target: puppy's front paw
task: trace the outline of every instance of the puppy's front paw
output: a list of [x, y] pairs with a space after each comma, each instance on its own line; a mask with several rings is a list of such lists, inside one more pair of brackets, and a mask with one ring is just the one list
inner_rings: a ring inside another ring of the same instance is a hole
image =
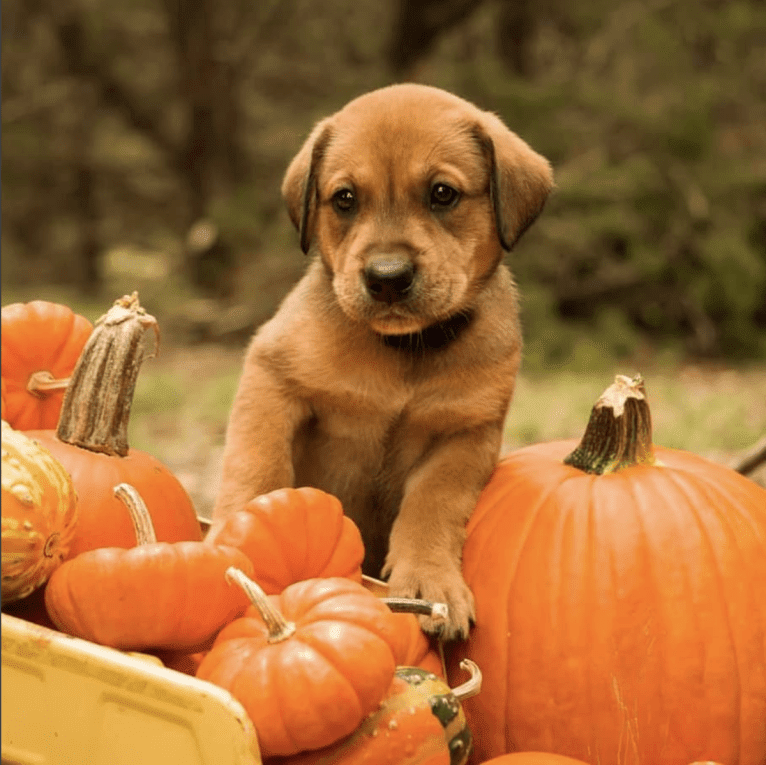
[[465, 639], [474, 620], [474, 599], [458, 568], [451, 566], [427, 566], [421, 563], [410, 564], [400, 560], [391, 570], [389, 581], [389, 594], [394, 597], [420, 598], [436, 602], [446, 603], [448, 610], [447, 620], [438, 622], [429, 617], [420, 617], [421, 625], [425, 632], [438, 635], [447, 640]]

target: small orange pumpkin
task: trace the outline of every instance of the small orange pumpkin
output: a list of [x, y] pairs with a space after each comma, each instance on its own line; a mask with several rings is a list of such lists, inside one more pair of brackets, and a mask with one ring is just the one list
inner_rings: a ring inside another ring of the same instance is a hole
[[248, 600], [239, 588], [228, 585], [224, 574], [231, 565], [251, 569], [245, 554], [235, 548], [206, 544], [200, 541], [156, 542], [150, 516], [140, 496], [133, 487], [123, 484], [115, 488], [115, 493], [126, 506], [134, 523], [138, 545], [132, 548], [102, 548], [91, 550], [63, 563], [49, 579], [45, 592], [45, 603], [50, 617], [58, 629], [72, 635], [115, 648], [137, 651], [152, 648], [193, 650], [205, 646], [225, 624], [244, 612]]
[[232, 568], [228, 574], [245, 588], [253, 604], [243, 616], [223, 628], [199, 667], [197, 676], [228, 689], [242, 704], [254, 723], [263, 756], [287, 755], [328, 745], [351, 733], [367, 715], [376, 709], [390, 686], [394, 674], [397, 625], [389, 608], [361, 585], [346, 578], [311, 579], [287, 586], [279, 595], [268, 596], [254, 583]]
[[340, 576], [361, 582], [364, 548], [360, 532], [352, 520], [344, 514], [340, 501], [334, 496], [313, 487], [279, 489], [252, 499], [243, 508], [213, 522], [205, 539], [212, 543], [237, 547], [247, 554], [254, 566], [253, 577], [267, 594], [277, 594], [290, 584], [306, 579]]
[[2, 307], [2, 350], [1, 361], [3, 388], [3, 418], [17, 430], [50, 429], [57, 425], [67, 382], [93, 329], [91, 322], [64, 305], [40, 300], [27, 303], [15, 303]]

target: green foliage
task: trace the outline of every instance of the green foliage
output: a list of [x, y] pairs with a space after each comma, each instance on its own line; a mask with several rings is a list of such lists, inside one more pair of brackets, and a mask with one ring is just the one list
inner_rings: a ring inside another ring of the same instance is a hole
[[[728, 370], [682, 365], [671, 355], [621, 361], [594, 356], [598, 349], [590, 349], [591, 356], [579, 371], [551, 365], [541, 370], [531, 370], [526, 360], [517, 385], [505, 430], [505, 451], [544, 441], [581, 436], [594, 402], [617, 374], [643, 373], [652, 412], [655, 444], [684, 449], [723, 462], [752, 445], [766, 430], [766, 373], [762, 365]], [[144, 362], [138, 379], [130, 423], [130, 445], [156, 456], [183, 479], [200, 513], [208, 514], [216, 494], [220, 457], [226, 424], [241, 370], [241, 352], [219, 348], [199, 347], [188, 349], [172, 349]]]
[[[536, 9], [529, 47], [530, 76], [514, 75], [500, 59], [497, 35], [500, 2], [484, 0], [468, 18], [442, 35], [412, 73], [414, 79], [450, 89], [494, 112], [553, 163], [558, 185], [543, 215], [508, 258], [522, 291], [528, 368], [598, 366], [605, 356], [630, 356], [648, 345], [678, 353], [734, 359], [766, 358], [766, 58], [763, 54], [766, 6], [754, 0], [683, 2], [679, 0], [595, 0], [586, 4], [547, 0]], [[22, 0], [3, 3], [3, 282], [18, 286], [72, 280], [88, 229], [77, 193], [78, 171], [85, 162], [95, 175], [97, 231], [108, 267], [101, 293], [109, 298], [136, 285], [154, 309], [191, 297], [183, 276], [184, 242], [192, 206], [187, 162], [181, 160], [194, 112], [189, 105], [205, 81], [188, 81], [190, 69], [181, 65], [178, 19], [156, 0], [83, 5], [62, 15], [44, 2], [34, 14]], [[236, 300], [272, 309], [305, 265], [283, 207], [278, 190], [285, 167], [315, 121], [359, 93], [392, 81], [384, 60], [397, 5], [365, 0], [272, 0], [262, 3], [222, 0], [201, 33], [213, 55], [207, 77], [224, 84], [208, 92], [213, 120], [205, 209], [237, 253], [241, 268]], [[112, 270], [114, 252], [162, 253], [166, 277], [153, 280]], [[61, 18], [81, 22], [85, 58], [101, 65], [85, 75], [61, 45]], [[128, 100], [116, 107], [98, 86], [100, 72], [108, 71], [123, 87]]]

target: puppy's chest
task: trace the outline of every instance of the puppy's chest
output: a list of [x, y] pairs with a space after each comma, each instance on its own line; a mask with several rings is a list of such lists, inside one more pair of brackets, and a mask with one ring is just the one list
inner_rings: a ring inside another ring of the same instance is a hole
[[316, 385], [303, 389], [311, 415], [299, 430], [294, 446], [297, 473], [311, 483], [339, 490], [342, 483], [395, 484], [402, 480], [437, 436], [465, 427], [476, 414], [475, 408], [462, 396], [455, 396], [448, 385], [434, 382], [428, 385], [412, 386], [399, 379], [390, 379], [370, 373], [367, 378], [349, 378], [342, 384], [326, 388]]
[[313, 429], [319, 437], [373, 444], [382, 450], [387, 441], [409, 437], [416, 438], [421, 433], [430, 434], [462, 429], [487, 418], [488, 400], [481, 376], [477, 375], [467, 384], [459, 374], [447, 375], [421, 375], [413, 381], [403, 374], [392, 374], [383, 369], [371, 367], [364, 374], [350, 368], [342, 378], [335, 377], [329, 385], [323, 385], [321, 377], [306, 380], [302, 393], [312, 414]]

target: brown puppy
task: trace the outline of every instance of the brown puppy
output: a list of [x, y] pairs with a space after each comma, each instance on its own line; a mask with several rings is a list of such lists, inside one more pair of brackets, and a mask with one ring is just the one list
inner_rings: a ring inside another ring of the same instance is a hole
[[521, 346], [515, 285], [501, 258], [539, 214], [553, 185], [550, 164], [491, 114], [432, 86], [393, 85], [362, 96], [317, 125], [287, 170], [282, 191], [305, 252], [313, 257], [305, 275], [251, 342], [228, 428], [222, 486], [213, 517], [221, 517], [256, 495], [284, 486], [313, 485], [336, 495], [362, 532], [366, 547], [365, 572], [387, 576], [392, 594], [445, 601], [451, 610], [445, 637], [466, 636], [473, 613], [473, 598], [460, 573], [464, 527], [498, 458], [504, 420], [514, 388]]

